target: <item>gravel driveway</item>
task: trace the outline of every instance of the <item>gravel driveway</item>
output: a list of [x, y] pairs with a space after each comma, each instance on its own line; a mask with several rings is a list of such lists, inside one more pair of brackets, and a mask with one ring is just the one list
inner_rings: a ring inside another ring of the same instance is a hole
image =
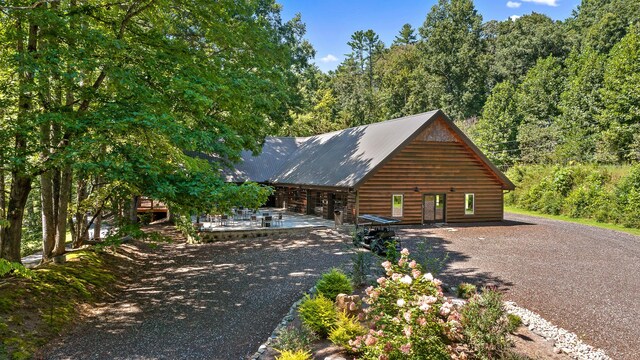
[[133, 269], [135, 279], [114, 303], [106, 304], [71, 332], [47, 348], [45, 359], [243, 359], [253, 354], [261, 343], [265, 341], [293, 303], [314, 284], [321, 273], [334, 266], [339, 266], [350, 259], [348, 239], [331, 230], [317, 230], [310, 233], [265, 238], [233, 240], [201, 245], [190, 245], [183, 242], [162, 245], [140, 266]]
[[507, 299], [516, 301], [519, 305], [536, 312], [553, 323], [575, 333], [587, 343], [601, 348], [614, 359], [637, 359], [640, 353], [640, 237], [620, 232], [571, 223], [515, 214], [505, 214], [506, 221], [492, 224], [454, 225], [450, 228], [406, 229], [401, 231], [404, 246], [415, 249], [420, 238], [428, 237], [436, 252], [448, 251], [449, 257], [445, 270], [441, 276], [446, 282], [453, 284], [465, 281], [481, 284], [493, 284], [507, 290]]

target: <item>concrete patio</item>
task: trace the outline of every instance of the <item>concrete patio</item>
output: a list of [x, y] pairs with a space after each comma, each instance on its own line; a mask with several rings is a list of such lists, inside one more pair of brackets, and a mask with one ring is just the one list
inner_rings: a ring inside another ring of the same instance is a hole
[[[288, 212], [283, 209], [271, 208], [262, 208], [257, 212], [255, 221], [251, 221], [249, 216], [245, 216], [233, 218], [230, 216], [225, 224], [218, 219], [207, 219], [208, 221], [200, 221], [198, 227], [198, 235], [206, 242], [224, 239], [241, 238], [265, 236], [307, 229], [326, 228], [332, 228], [336, 226], [334, 220], [329, 220], [316, 216]], [[266, 216], [271, 216], [273, 219], [269, 226], [265, 226], [264, 220]], [[277, 222], [278, 214], [282, 214], [282, 220]], [[197, 219], [193, 216], [192, 220], [195, 224]]]

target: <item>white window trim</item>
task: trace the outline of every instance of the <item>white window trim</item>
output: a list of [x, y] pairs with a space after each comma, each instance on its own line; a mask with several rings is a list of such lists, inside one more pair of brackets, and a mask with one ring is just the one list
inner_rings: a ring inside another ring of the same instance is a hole
[[[404, 195], [402, 194], [392, 194], [391, 205], [391, 216], [394, 217], [403, 217], [404, 199]], [[394, 200], [396, 196], [399, 196], [401, 199], [401, 206], [399, 210], [400, 212], [399, 216], [395, 214], [395, 207]]]
[[[464, 204], [464, 211], [465, 215], [474, 215], [475, 213], [475, 193], [465, 193]], [[470, 194], [473, 198], [471, 211], [469, 214], [467, 211], [467, 199]]]

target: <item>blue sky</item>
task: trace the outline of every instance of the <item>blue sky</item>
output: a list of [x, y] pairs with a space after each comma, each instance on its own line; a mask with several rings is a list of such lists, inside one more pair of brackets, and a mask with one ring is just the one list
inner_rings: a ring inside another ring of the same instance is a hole
[[[316, 50], [315, 62], [323, 71], [334, 70], [350, 50], [347, 43], [354, 31], [371, 29], [375, 31], [386, 45], [390, 45], [404, 23], [409, 23], [416, 29], [422, 25], [428, 12], [438, 0], [278, 0], [283, 6], [283, 18], [289, 19], [299, 12], [307, 28], [306, 38], [310, 41]], [[532, 12], [543, 13], [556, 20], [563, 20], [569, 17], [574, 9], [580, 4], [580, 0], [475, 0], [475, 7], [483, 17], [483, 21], [494, 20], [504, 20], [514, 15], [518, 16]]]

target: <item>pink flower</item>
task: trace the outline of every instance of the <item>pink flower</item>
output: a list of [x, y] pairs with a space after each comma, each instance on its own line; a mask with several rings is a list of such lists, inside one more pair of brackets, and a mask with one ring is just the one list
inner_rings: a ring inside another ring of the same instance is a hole
[[370, 335], [367, 335], [366, 340], [365, 338], [365, 343], [367, 346], [371, 346], [375, 344], [377, 341], [378, 340], [374, 337]]
[[383, 354], [379, 356], [379, 360], [389, 360], [389, 359], [388, 355], [384, 354]]
[[355, 311], [357, 310], [357, 306], [355, 302], [350, 302], [349, 306], [349, 310], [351, 311]]
[[401, 268], [402, 267], [405, 265], [406, 261], [406, 259], [402, 258], [400, 260], [399, 258], [398, 264]]
[[377, 279], [377, 283], [381, 286], [384, 286], [387, 280], [385, 277], [381, 277]]
[[412, 269], [416, 268], [417, 264], [415, 260], [413, 260], [409, 263], [409, 267]]
[[388, 261], [386, 261], [381, 264], [384, 269], [388, 271], [391, 267], [391, 263]]
[[426, 325], [427, 321], [424, 317], [419, 317], [417, 321], [419, 325], [424, 326]]
[[370, 296], [373, 291], [374, 287], [373, 289], [373, 286], [369, 286], [369, 287], [365, 289], [365, 293]]
[[391, 279], [394, 281], [398, 281], [401, 277], [402, 279], [402, 275], [397, 273], [393, 273], [391, 276]]
[[393, 346], [391, 342], [387, 342], [384, 347], [385, 348], [383, 348], [386, 353], [387, 351], [387, 353], [392, 351], [393, 350]]
[[433, 281], [434, 279], [433, 275], [430, 273], [428, 273], [424, 275], [423, 278], [428, 281]]
[[404, 307], [406, 303], [404, 299], [400, 298], [401, 299], [398, 299], [396, 304], [400, 307]]
[[412, 282], [413, 281], [411, 277], [407, 275], [404, 275], [400, 280], [400, 282], [405, 284], [410, 285]]
[[425, 303], [424, 303], [422, 304], [421, 304], [419, 308], [420, 308], [421, 311], [427, 312], [430, 308], [431, 306]]
[[410, 338], [412, 333], [412, 329], [411, 326], [405, 326], [403, 330], [404, 335], [408, 338]]
[[412, 276], [415, 278], [413, 279], [418, 279], [420, 277], [421, 273], [418, 269], [413, 269], [412, 272]]
[[408, 256], [409, 254], [409, 250], [407, 248], [403, 248], [401, 252], [402, 255], [404, 256]]
[[410, 322], [411, 320], [411, 313], [410, 311], [406, 311], [403, 315], [404, 318], [406, 322]]
[[450, 303], [445, 303], [441, 306], [440, 310], [440, 314], [443, 316], [447, 316], [451, 312], [452, 304]]
[[411, 349], [411, 345], [412, 344], [409, 343], [405, 344], [400, 347], [400, 351], [404, 353], [405, 354], [409, 354]]
[[442, 281], [438, 279], [433, 279], [433, 283], [437, 286], [438, 286], [442, 285]]

